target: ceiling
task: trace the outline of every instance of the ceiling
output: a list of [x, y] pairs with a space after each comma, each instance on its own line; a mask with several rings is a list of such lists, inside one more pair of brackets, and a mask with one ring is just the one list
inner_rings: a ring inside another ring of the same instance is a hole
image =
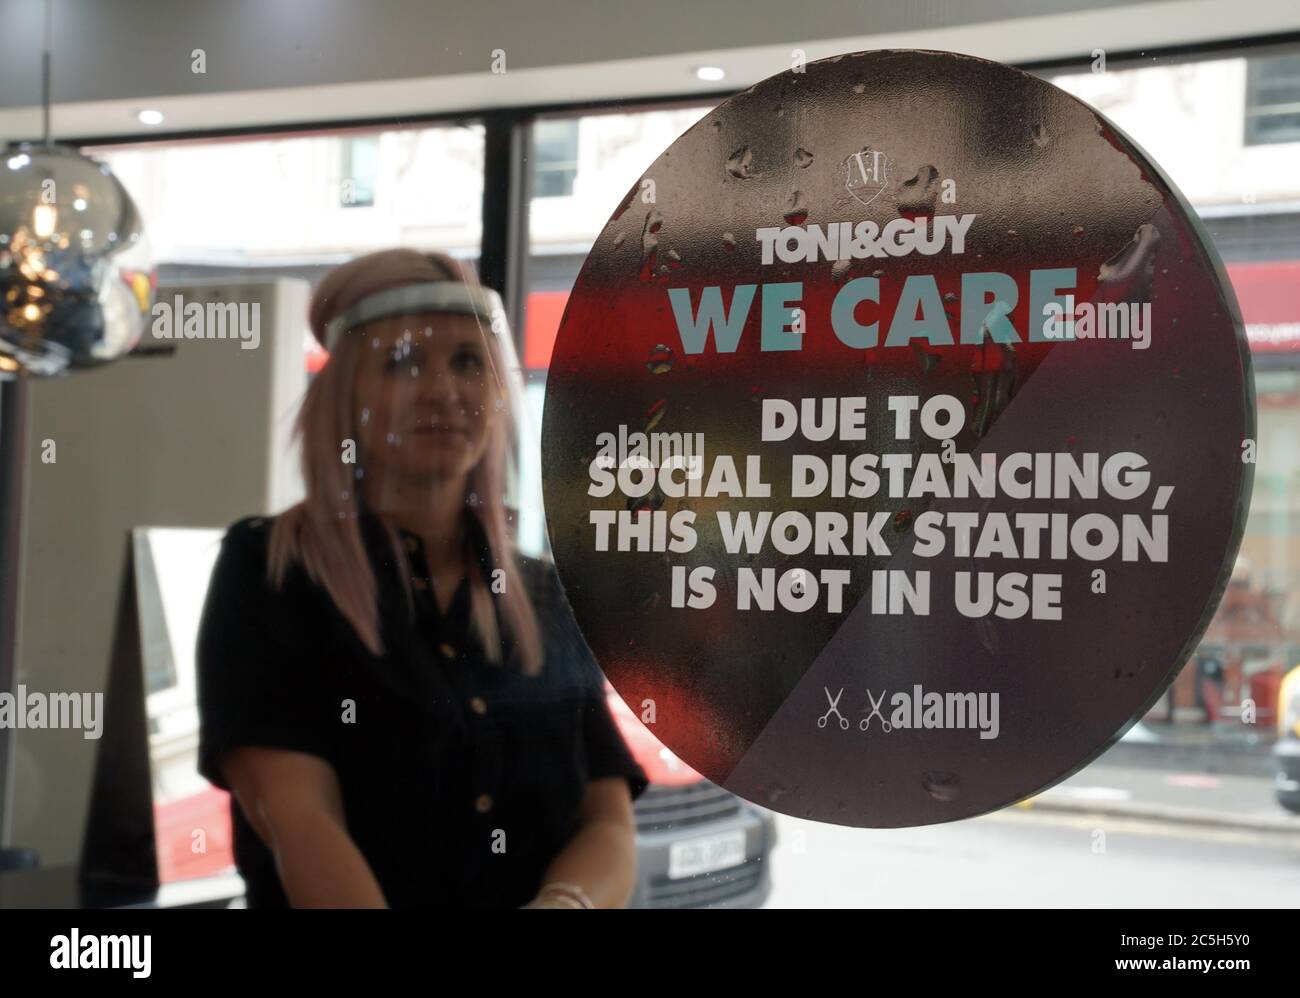
[[[634, 3], [629, 0], [486, 0], [475, 5], [417, 0], [52, 0], [54, 137], [101, 138], [405, 116], [599, 100], [731, 93], [790, 67], [793, 49], [803, 49], [808, 60], [870, 48], [905, 47], [955, 50], [1007, 62], [1076, 59], [1085, 67], [1095, 48], [1118, 52], [1300, 31], [1300, 5], [1291, 0], [1254, 0], [1229, 6], [1217, 0], [955, 0], [775, 2], [771, 0]], [[43, 16], [39, 0], [0, 0], [0, 140], [38, 137]], [[718, 64], [728, 71], [723, 82], [701, 83], [693, 71], [700, 64]], [[144, 107], [164, 112], [164, 124], [152, 129], [136, 120]], [[494, 49], [504, 53], [505, 73], [491, 71]], [[195, 49], [203, 49], [206, 73], [193, 72]]]

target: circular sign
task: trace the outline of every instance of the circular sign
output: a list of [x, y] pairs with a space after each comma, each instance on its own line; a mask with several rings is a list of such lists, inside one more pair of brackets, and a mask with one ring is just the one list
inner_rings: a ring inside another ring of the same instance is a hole
[[708, 779], [760, 805], [801, 817], [866, 828], [917, 825], [975, 816], [1037, 793], [1091, 761], [1152, 705], [1190, 656], [1228, 581], [1244, 525], [1254, 462], [1254, 407], [1246, 337], [1222, 268], [1185, 201], [1136, 145], [1090, 108], [1044, 80], [988, 61], [937, 52], [881, 51], [834, 57], [764, 80], [721, 105], [674, 142], [633, 186], [595, 242], [572, 291], [550, 364], [543, 428], [543, 489], [554, 560], [583, 635], [615, 689], [665, 746]]

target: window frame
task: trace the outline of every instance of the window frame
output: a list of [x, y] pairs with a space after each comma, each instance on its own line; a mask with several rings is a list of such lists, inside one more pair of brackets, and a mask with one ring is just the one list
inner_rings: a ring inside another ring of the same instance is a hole
[[[1300, 52], [1294, 51], [1280, 54], [1247, 57], [1247, 67], [1243, 114], [1243, 147], [1262, 146], [1300, 142]], [[1283, 59], [1293, 60], [1294, 67], [1284, 81], [1293, 87], [1295, 100], [1262, 104], [1258, 100], [1260, 90], [1269, 85], [1276, 85], [1278, 81], [1264, 78], [1270, 62], [1275, 65]], [[1262, 127], [1266, 121], [1280, 117], [1293, 117], [1297, 119], [1290, 132], [1284, 131], [1280, 134], [1267, 134]]]
[[[532, 125], [538, 117], [652, 111], [726, 101], [740, 89], [732, 87], [681, 94], [649, 94], [638, 97], [471, 109], [422, 115], [382, 116], [199, 130], [180, 130], [143, 136], [101, 135], [68, 136], [61, 141], [71, 147], [112, 146], [123, 148], [185, 141], [332, 134], [355, 130], [478, 124], [485, 125], [483, 198], [479, 270], [481, 282], [502, 294], [519, 354], [523, 356], [523, 304], [528, 288], [528, 207], [531, 200]], [[1204, 42], [1105, 53], [1108, 71], [1228, 58], [1300, 52], [1300, 31], [1258, 36], [1222, 38]], [[8, 488], [0, 489], [0, 555], [4, 555], [0, 585], [17, 585], [21, 566], [14, 555], [22, 541], [17, 530], [19, 499]], [[1013, 67], [1042, 76], [1090, 67], [1093, 57], [1087, 49], [1071, 57], [1013, 62]], [[0, 382], [0, 418], [17, 433], [24, 433], [21, 414], [25, 382]], [[14, 620], [0, 621], [0, 689], [12, 689], [14, 676]], [[0, 728], [0, 829], [6, 826], [9, 732]], [[0, 476], [22, 458], [0, 440]]]

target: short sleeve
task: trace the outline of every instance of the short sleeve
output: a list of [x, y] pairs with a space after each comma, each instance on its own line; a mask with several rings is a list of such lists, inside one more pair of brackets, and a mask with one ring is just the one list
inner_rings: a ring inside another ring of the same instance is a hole
[[[626, 777], [633, 800], [642, 794], [649, 785], [649, 778], [631, 750], [614, 715], [604, 674], [581, 633], [553, 564], [545, 561], [538, 568], [544, 575], [543, 586], [546, 611], [572, 665], [576, 668], [583, 699], [582, 732], [589, 780], [615, 776]], [[630, 716], [631, 723], [637, 723], [634, 716]]]
[[597, 694], [587, 697], [584, 708], [584, 734], [589, 780], [622, 775], [627, 779], [632, 799], [636, 799], [648, 788], [649, 780], [644, 768], [636, 761], [620, 731], [611, 709], [608, 697], [603, 689]]
[[331, 760], [331, 738], [319, 692], [319, 676], [313, 665], [320, 662], [305, 638], [310, 632], [297, 618], [302, 614], [287, 593], [272, 589], [266, 580], [267, 520], [246, 518], [231, 526], [225, 536], [213, 570], [199, 626], [196, 649], [196, 675], [199, 721], [198, 771], [221, 789], [230, 790], [220, 771], [220, 759], [228, 749], [243, 745], [295, 750]]

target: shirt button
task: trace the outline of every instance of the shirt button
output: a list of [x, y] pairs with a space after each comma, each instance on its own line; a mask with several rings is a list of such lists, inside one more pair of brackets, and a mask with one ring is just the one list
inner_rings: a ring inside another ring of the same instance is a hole
[[480, 794], [475, 802], [475, 808], [480, 813], [487, 813], [493, 807], [493, 801], [491, 796], [487, 794]]
[[476, 696], [470, 699], [471, 709], [477, 714], [481, 716], [487, 714], [487, 703], [480, 697]]
[[440, 650], [444, 657], [448, 659], [454, 659], [456, 656], [456, 649], [451, 645], [445, 642], [440, 644]]

